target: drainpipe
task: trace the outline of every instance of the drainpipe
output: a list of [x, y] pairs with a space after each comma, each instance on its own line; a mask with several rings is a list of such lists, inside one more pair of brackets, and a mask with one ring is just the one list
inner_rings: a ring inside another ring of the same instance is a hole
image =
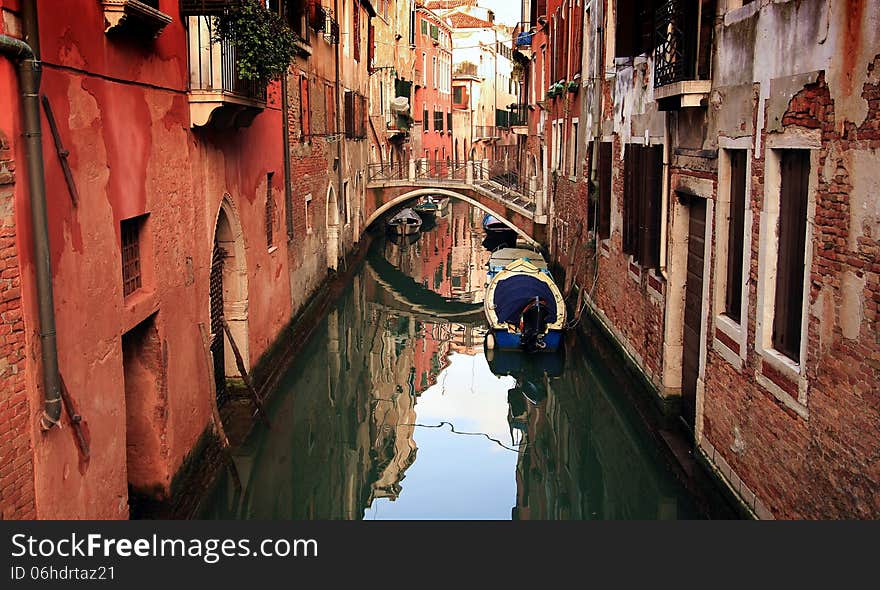
[[[597, 126], [597, 132], [593, 138], [593, 147], [590, 166], [591, 189], [598, 185], [598, 170], [599, 150], [601, 145], [602, 125], [601, 119], [602, 115], [602, 105], [604, 98], [603, 90], [605, 61], [605, 13], [602, 3], [598, 2], [597, 26], [594, 41], [593, 54], [594, 58], [593, 85], [594, 90], [591, 103], [593, 125]], [[594, 285], [598, 280], [600, 248], [598, 233], [598, 214], [594, 218], [594, 242], [595, 246]]]
[[[337, 198], [337, 212], [338, 218], [341, 222], [344, 212], [339, 211], [339, 205], [344, 204], [341, 193], [343, 189], [343, 146], [345, 134], [341, 119], [343, 114], [344, 102], [341, 87], [340, 58], [342, 34], [340, 25], [340, 31], [335, 48], [335, 78], [337, 109], [336, 108], [337, 132], [342, 135], [336, 143], [337, 147], [337, 181], [338, 183], [336, 192]], [[338, 22], [342, 19], [339, 11], [339, 0], [334, 0], [334, 12]], [[354, 3], [354, 10], [358, 9], [360, 3]], [[333, 261], [334, 266], [338, 261]], [[337, 242], [341, 239], [337, 236]]]
[[664, 119], [664, 137], [661, 188], [661, 217], [660, 240], [660, 272], [666, 282], [668, 282], [667, 265], [668, 209], [669, 205], [670, 183], [669, 175], [670, 165], [670, 136], [669, 127], [671, 116], [667, 113]]
[[33, 255], [35, 263], [41, 346], [42, 381], [44, 396], [44, 408], [40, 421], [41, 430], [47, 431], [59, 422], [61, 411], [61, 390], [58, 363], [51, 264], [50, 260], [44, 167], [42, 150], [39, 93], [41, 77], [41, 65], [39, 57], [39, 36], [35, 0], [23, 0], [22, 5], [22, 21], [26, 42], [4, 35], [0, 35], [0, 52], [17, 62], [22, 105], [23, 125], [33, 238]]

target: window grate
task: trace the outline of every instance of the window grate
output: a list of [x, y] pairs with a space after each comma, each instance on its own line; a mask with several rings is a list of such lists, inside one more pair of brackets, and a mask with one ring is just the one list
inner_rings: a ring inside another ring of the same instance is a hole
[[140, 252], [140, 218], [125, 220], [121, 222], [122, 277], [123, 281], [123, 296], [127, 297], [142, 287]]

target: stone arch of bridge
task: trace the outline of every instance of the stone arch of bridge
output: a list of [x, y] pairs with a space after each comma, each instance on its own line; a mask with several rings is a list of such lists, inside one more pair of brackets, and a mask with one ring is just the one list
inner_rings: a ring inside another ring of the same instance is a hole
[[363, 227], [368, 227], [378, 220], [389, 211], [398, 206], [423, 196], [437, 196], [453, 198], [463, 201], [493, 216], [515, 232], [532, 246], [539, 247], [539, 243], [535, 239], [502, 215], [479, 201], [460, 192], [448, 189], [434, 188], [424, 188], [413, 190], [400, 195], [379, 207], [368, 219]]

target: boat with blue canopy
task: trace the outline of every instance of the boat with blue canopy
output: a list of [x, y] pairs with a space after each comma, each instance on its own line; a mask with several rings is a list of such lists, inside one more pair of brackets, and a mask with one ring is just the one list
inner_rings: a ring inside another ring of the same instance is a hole
[[566, 311], [563, 296], [555, 282], [542, 255], [536, 251], [520, 248], [504, 248], [494, 252], [488, 263], [486, 295], [484, 301], [484, 311], [490, 328], [486, 343], [487, 349], [512, 350], [524, 350], [528, 352], [546, 351], [551, 352], [559, 349], [566, 320]]

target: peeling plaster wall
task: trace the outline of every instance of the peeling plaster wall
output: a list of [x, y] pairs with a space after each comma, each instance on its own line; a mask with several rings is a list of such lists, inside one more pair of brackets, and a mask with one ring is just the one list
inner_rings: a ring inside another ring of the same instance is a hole
[[[878, 172], [880, 158], [880, 3], [867, 0], [821, 1], [793, 0], [780, 2], [757, 2], [727, 14], [718, 28], [712, 116], [720, 136], [751, 138], [751, 246], [748, 279], [748, 310], [746, 348], [739, 368], [718, 351], [726, 345], [716, 340], [708, 353], [699, 446], [728, 484], [759, 518], [876, 518], [880, 511], [880, 476], [876, 462], [880, 416], [876, 394], [880, 380], [880, 343], [877, 339], [877, 306], [880, 299]], [[808, 228], [804, 343], [799, 374], [793, 375], [770, 368], [757, 331], [758, 293], [766, 279], [757, 261], [768, 245], [759, 234], [767, 187], [778, 181], [778, 170], [768, 162], [768, 147], [809, 147], [813, 150], [810, 189], [816, 207]], [[757, 123], [749, 134], [748, 113], [752, 106]], [[718, 324], [711, 313], [710, 333], [718, 337]], [[749, 87], [755, 87], [757, 101], [747, 101]]]
[[[39, 387], [39, 350], [26, 183], [15, 184], [15, 210], [28, 360], [25, 368], [34, 471], [36, 516], [43, 518], [128, 518], [128, 477], [126, 471], [126, 416], [121, 336], [143, 320], [153, 316], [164, 355], [161, 368], [168, 399], [156, 433], [159, 459], [145, 478], [156, 480], [158, 497], [169, 493], [173, 477], [210, 421], [209, 378], [197, 323], [209, 324], [209, 276], [213, 236], [220, 204], [225, 195], [234, 205], [242, 231], [248, 280], [252, 286], [247, 304], [248, 343], [241, 343], [253, 367], [291, 316], [290, 270], [284, 247], [284, 214], [282, 120], [276, 87], [270, 89], [268, 105], [246, 129], [222, 131], [191, 130], [187, 94], [186, 35], [174, 2], [166, 6], [174, 20], [154, 42], [104, 36], [100, 2], [79, 0], [74, 10], [57, 11], [49, 0], [39, 2], [44, 67], [43, 92], [49, 97], [80, 195], [78, 206], [72, 205], [45, 117], [43, 123], [50, 240], [56, 302], [59, 360], [63, 377], [84, 418], [92, 454], [90, 462], [80, 460], [66, 416], [63, 429], [40, 434], [35, 420], [43, 401]], [[149, 213], [142, 245], [144, 288], [123, 300], [121, 283], [120, 220]], [[23, 162], [14, 71], [4, 62], [0, 68], [0, 93], [10, 108], [0, 120], [17, 162]], [[266, 235], [267, 173], [274, 172], [275, 240], [281, 248], [269, 250]], [[326, 275], [326, 266], [316, 265], [298, 282], [314, 286]]]

